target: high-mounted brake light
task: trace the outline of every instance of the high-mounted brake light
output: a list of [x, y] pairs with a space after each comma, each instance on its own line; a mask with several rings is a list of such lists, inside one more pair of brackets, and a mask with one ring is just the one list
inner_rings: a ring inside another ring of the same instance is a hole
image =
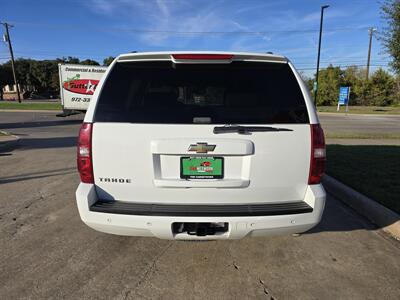
[[233, 55], [229, 54], [172, 54], [172, 56], [174, 59], [181, 60], [231, 60], [233, 57]]
[[80, 128], [78, 141], [77, 154], [77, 165], [81, 180], [84, 183], [94, 183], [93, 169], [92, 160], [92, 123], [83, 123]]
[[325, 171], [326, 153], [325, 144], [325, 140], [323, 130], [319, 124], [311, 124], [311, 151], [310, 170], [308, 184], [318, 184], [321, 182], [321, 178]]

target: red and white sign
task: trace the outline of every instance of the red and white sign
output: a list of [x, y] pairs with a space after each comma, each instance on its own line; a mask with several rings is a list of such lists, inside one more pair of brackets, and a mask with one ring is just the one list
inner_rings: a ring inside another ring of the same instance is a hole
[[59, 67], [61, 101], [64, 109], [79, 110], [87, 110], [92, 96], [94, 93], [103, 75], [106, 71], [108, 67], [83, 65], [76, 65], [60, 64]]
[[87, 79], [81, 79], [77, 80], [65, 81], [63, 84], [63, 88], [68, 91], [75, 93], [86, 95], [93, 95], [94, 92], [99, 82], [99, 80]]

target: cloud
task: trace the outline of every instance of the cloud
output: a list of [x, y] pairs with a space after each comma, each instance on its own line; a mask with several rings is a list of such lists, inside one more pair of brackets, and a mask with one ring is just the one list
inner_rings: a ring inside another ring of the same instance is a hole
[[[226, 36], [221, 32], [238, 31], [247, 31], [252, 29], [247, 26], [242, 26], [240, 18], [242, 17], [237, 17], [238, 11], [241, 15], [247, 11], [256, 10], [261, 7], [265, 7], [267, 5], [257, 3], [243, 7], [243, 2], [229, 2], [222, 0], [208, 2], [202, 1], [176, 0], [172, 1], [156, 0], [149, 0], [145, 1], [137, 0], [132, 1], [128, 0], [117, 0], [113, 1], [101, 0], [90, 0], [88, 8], [94, 12], [110, 18], [117, 18], [128, 21], [129, 25], [124, 23], [121, 27], [129, 34], [129, 27], [138, 29], [140, 30], [132, 30], [131, 37], [138, 38], [145, 43], [154, 46], [160, 46], [167, 45], [172, 43], [176, 46], [184, 46], [195, 40], [199, 42], [211, 39], [224, 39]], [[270, 36], [263, 34], [258, 34], [257, 39], [269, 40]], [[208, 32], [218, 32], [213, 34]]]
[[[293, 5], [279, 1], [246, 1], [216, 0], [212, 1], [192, 0], [89, 0], [88, 8], [93, 12], [109, 18], [112, 23], [108, 28], [117, 32], [121, 32], [124, 38], [131, 41], [135, 49], [152, 50], [217, 50], [274, 52], [286, 55], [298, 61], [310, 61], [314, 63], [318, 38], [318, 31], [298, 32], [307, 29], [318, 29], [320, 12], [318, 8], [301, 4]], [[355, 7], [347, 10], [331, 7], [326, 12], [325, 17], [328, 22], [326, 28], [349, 27], [351, 22], [356, 22], [361, 8]], [[325, 31], [323, 43], [323, 56], [330, 58], [331, 53], [340, 53], [340, 47], [327, 51], [329, 41], [336, 41], [342, 39], [354, 39], [350, 33], [342, 32], [337, 33]]]
[[89, 5], [90, 9], [91, 9], [98, 13], [105, 14], [109, 15], [113, 13], [113, 12], [116, 7], [112, 2], [105, 0], [91, 0], [90, 4]]
[[146, 29], [153, 32], [146, 32], [141, 34], [140, 38], [148, 44], [158, 46], [167, 44], [173, 40], [175, 44], [181, 45], [186, 44], [191, 40], [209, 38], [208, 32], [218, 32], [230, 30], [238, 30], [240, 24], [232, 21], [229, 17], [223, 15], [224, 10], [220, 7], [224, 1], [216, 1], [201, 6], [200, 8], [192, 3], [184, 1], [179, 2], [170, 2], [159, 0], [155, 2], [148, 1], [147, 7], [141, 7], [141, 13], [146, 14], [152, 12], [153, 17], [146, 22]]
[[[348, 9], [344, 10], [332, 8], [329, 8], [324, 11], [324, 20], [327, 19], [333, 19], [349, 17], [357, 13], [353, 10]], [[319, 24], [321, 13], [320, 11], [316, 11], [305, 15], [299, 19], [298, 20], [299, 23], [307, 24], [310, 23]]]
[[257, 11], [263, 9], [275, 7], [278, 5], [279, 5], [280, 1], [276, 2], [270, 2], [272, 1], [266, 2], [264, 2], [260, 4], [256, 4], [250, 5], [251, 3], [251, 1], [247, 1], [249, 2], [243, 2], [247, 4], [237, 9], [235, 9], [235, 14], [242, 14]]
[[157, 2], [156, 0], [157, 6], [161, 13], [164, 17], [169, 17], [170, 13], [168, 7], [165, 2], [161, 0], [157, 0]]

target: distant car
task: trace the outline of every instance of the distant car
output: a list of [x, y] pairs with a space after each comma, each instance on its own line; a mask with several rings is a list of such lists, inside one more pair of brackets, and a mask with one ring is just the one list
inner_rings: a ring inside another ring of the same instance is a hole
[[153, 52], [149, 53], [132, 53], [121, 55], [112, 63], [95, 91], [79, 133], [78, 152], [78, 166], [81, 182], [76, 192], [77, 203], [81, 219], [89, 226], [99, 231], [120, 235], [145, 236], [181, 240], [238, 239], [249, 236], [306, 232], [320, 221], [324, 207], [326, 195], [321, 183], [325, 162], [325, 148], [324, 135], [306, 86], [288, 59], [280, 55], [253, 53], [197, 52]]

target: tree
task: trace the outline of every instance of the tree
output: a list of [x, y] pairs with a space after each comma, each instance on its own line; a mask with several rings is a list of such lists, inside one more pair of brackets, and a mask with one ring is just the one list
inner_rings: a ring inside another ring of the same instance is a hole
[[350, 102], [349, 100], [350, 105], [363, 105], [364, 100], [365, 96], [365, 69], [354, 66], [350, 66], [345, 69], [342, 74], [342, 77], [340, 81], [340, 86], [350, 86]]
[[379, 106], [386, 106], [394, 104], [396, 100], [396, 95], [395, 91], [396, 85], [395, 79], [386, 71], [380, 68], [372, 75], [370, 83], [371, 85], [371, 91], [368, 98], [370, 99], [369, 104]]
[[3, 100], [3, 90], [4, 86], [11, 84], [13, 84], [13, 79], [11, 65], [9, 64], [2, 64], [4, 65], [0, 65], [0, 99]]
[[80, 62], [79, 58], [75, 58], [75, 57], [68, 56], [67, 58], [64, 57], [60, 59], [56, 59], [61, 63], [74, 64], [79, 64]]
[[338, 98], [339, 93], [340, 81], [342, 74], [340, 67], [334, 67], [330, 65], [325, 69], [320, 71], [319, 76], [318, 96], [317, 101], [317, 106], [324, 105], [334, 105]]
[[382, 17], [387, 21], [387, 25], [382, 31], [379, 37], [382, 40], [383, 44], [387, 51], [392, 57], [391, 66], [396, 73], [400, 75], [400, 0], [385, 0], [382, 5]]
[[93, 65], [97, 66], [101, 65], [96, 61], [91, 59], [87, 59], [79, 62], [81, 63], [79, 64], [88, 65]]
[[108, 66], [112, 63], [115, 58], [116, 57], [110, 56], [108, 57], [103, 60], [103, 64], [104, 66]]

